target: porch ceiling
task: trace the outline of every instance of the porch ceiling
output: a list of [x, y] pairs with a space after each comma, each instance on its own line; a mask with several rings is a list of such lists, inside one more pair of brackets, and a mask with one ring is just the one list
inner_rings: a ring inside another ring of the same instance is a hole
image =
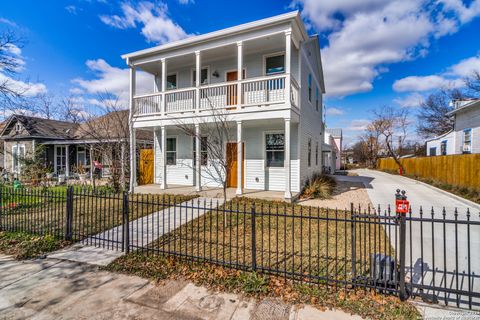
[[[254, 54], [258, 52], [277, 52], [285, 50], [285, 36], [282, 34], [275, 34], [265, 37], [243, 42], [243, 56]], [[232, 65], [236, 66], [237, 52], [237, 44], [232, 44], [208, 50], [201, 51], [201, 56], [202, 66], [219, 60], [232, 59]], [[167, 59], [167, 71], [188, 66], [195, 67], [195, 54], [193, 50], [191, 53], [184, 55], [172, 57]], [[151, 74], [161, 74], [161, 61], [153, 61], [141, 65], [140, 69]]]

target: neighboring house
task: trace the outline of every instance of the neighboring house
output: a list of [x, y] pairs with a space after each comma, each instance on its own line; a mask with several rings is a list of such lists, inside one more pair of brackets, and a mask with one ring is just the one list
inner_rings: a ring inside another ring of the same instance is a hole
[[[232, 134], [235, 138], [226, 147], [226, 154], [236, 153], [227, 173], [228, 187], [236, 188], [236, 193], [240, 195], [244, 189], [284, 191], [287, 199], [292, 198], [292, 192], [299, 192], [305, 180], [315, 172], [321, 171], [322, 163], [323, 122], [322, 117], [322, 96], [325, 91], [318, 36], [308, 36], [299, 13], [293, 12], [161, 45], [122, 56], [130, 68], [132, 126], [134, 130], [145, 128], [154, 128], [154, 183], [164, 189], [171, 185], [195, 186], [196, 190], [206, 187], [220, 187], [224, 177], [214, 177], [206, 173], [214, 160], [202, 158], [203, 150], [197, 153], [194, 161], [193, 139], [200, 146], [201, 125], [213, 125], [215, 113], [226, 115], [234, 127]], [[154, 92], [146, 95], [136, 95], [135, 73], [139, 69], [154, 76]], [[179, 123], [191, 126], [197, 132], [194, 137], [177, 128]], [[136, 178], [132, 176], [131, 187], [136, 184]]]
[[[103, 177], [109, 176], [109, 164], [107, 160], [112, 158], [105, 155], [105, 148], [101, 148], [102, 144], [106, 144], [124, 140], [128, 145], [128, 110], [112, 112], [106, 115], [81, 124], [15, 114], [9, 117], [0, 133], [0, 139], [3, 140], [4, 154], [3, 166], [6, 171], [15, 175], [21, 174], [21, 158], [34, 154], [37, 147], [43, 145], [45, 160], [45, 166], [51, 169], [54, 174], [64, 174], [68, 177], [74, 177], [74, 166], [83, 166], [87, 172], [92, 172], [91, 168], [95, 159], [104, 167], [100, 172]], [[147, 139], [149, 133], [141, 132], [140, 139]], [[122, 150], [118, 150], [119, 158]], [[122, 130], [122, 126], [127, 129]]]
[[342, 129], [338, 128], [334, 128], [330, 129], [325, 129], [325, 139], [324, 141], [325, 145], [323, 153], [324, 163], [324, 171], [331, 173], [341, 169], [342, 142], [343, 140]]
[[474, 100], [461, 100], [453, 101], [454, 108], [455, 109], [448, 114], [454, 118], [454, 129], [440, 136], [430, 139], [426, 141], [426, 152], [427, 156], [433, 156], [459, 154], [480, 153], [480, 99], [476, 99]]

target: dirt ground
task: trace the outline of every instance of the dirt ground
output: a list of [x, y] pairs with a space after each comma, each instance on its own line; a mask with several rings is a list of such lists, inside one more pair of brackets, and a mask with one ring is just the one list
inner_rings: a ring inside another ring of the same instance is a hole
[[334, 208], [343, 209], [349, 209], [352, 202], [357, 209], [359, 205], [362, 209], [372, 205], [366, 190], [362, 182], [357, 182], [337, 181], [337, 185], [335, 188], [332, 199], [321, 200], [319, 199], [302, 200], [298, 202], [300, 205], [311, 206], [336, 209]]

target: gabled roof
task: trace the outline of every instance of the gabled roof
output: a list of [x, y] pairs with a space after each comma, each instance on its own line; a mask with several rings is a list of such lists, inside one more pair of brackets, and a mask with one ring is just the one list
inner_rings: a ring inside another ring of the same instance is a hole
[[463, 104], [459, 107], [446, 114], [448, 115], [452, 115], [458, 112], [473, 108], [477, 107], [480, 108], [480, 99], [474, 99], [470, 101], [467, 101], [469, 102]]
[[54, 120], [36, 117], [14, 114], [8, 118], [5, 125], [1, 131], [0, 136], [6, 135], [13, 127], [14, 123], [19, 122], [23, 127], [27, 131], [28, 135], [17, 135], [16, 138], [28, 137], [37, 138], [60, 139], [69, 139], [78, 126], [78, 124], [65, 121]]
[[309, 38], [306, 32], [298, 10], [287, 13], [259, 20], [231, 27], [216, 31], [190, 37], [180, 40], [171, 42], [154, 47], [122, 55], [122, 59], [137, 58], [151, 54], [187, 46], [217, 39], [236, 34], [241, 33], [255, 29], [278, 24], [294, 20], [305, 40]]

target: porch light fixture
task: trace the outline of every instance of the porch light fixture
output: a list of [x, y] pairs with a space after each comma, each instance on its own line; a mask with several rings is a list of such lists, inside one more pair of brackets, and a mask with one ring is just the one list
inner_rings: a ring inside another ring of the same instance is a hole
[[219, 74], [217, 70], [215, 70], [212, 74], [213, 77], [218, 78], [219, 76]]

